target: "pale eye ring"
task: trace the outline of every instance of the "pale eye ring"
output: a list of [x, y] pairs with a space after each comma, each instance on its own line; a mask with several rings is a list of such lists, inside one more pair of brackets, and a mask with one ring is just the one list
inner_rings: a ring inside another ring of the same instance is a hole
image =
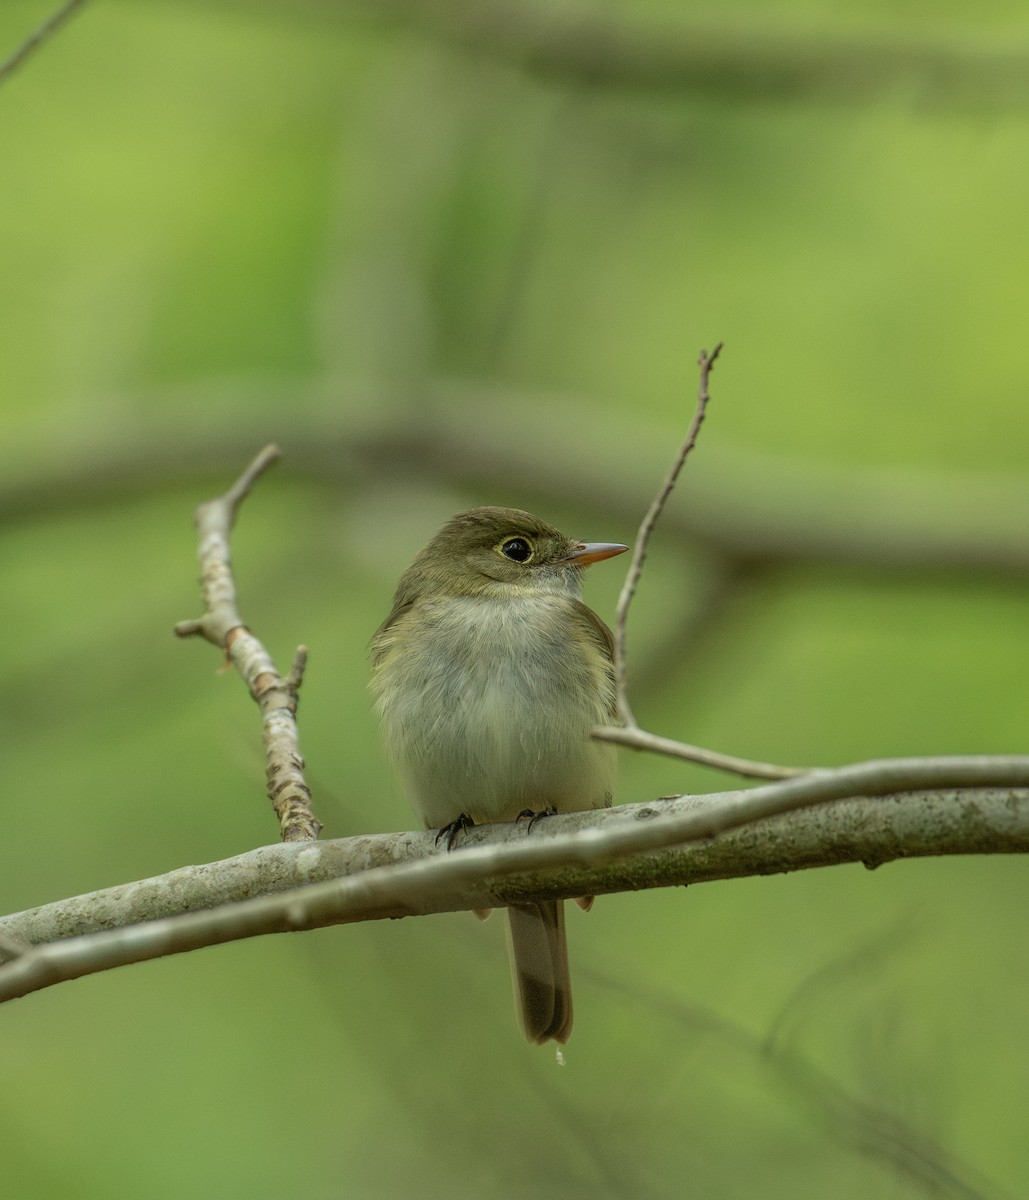
[[498, 548], [500, 553], [515, 562], [522, 563], [529, 561], [533, 554], [533, 549], [531, 545], [526, 539], [519, 537], [512, 537], [504, 540]]

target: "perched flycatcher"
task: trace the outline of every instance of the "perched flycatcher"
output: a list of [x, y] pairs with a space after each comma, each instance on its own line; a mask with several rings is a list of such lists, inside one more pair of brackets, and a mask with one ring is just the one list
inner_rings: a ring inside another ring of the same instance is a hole
[[[513, 820], [525, 813], [578, 811], [609, 806], [615, 774], [614, 748], [589, 736], [592, 726], [608, 723], [616, 716], [611, 632], [581, 600], [582, 568], [625, 551], [626, 545], [577, 542], [523, 510], [484, 506], [454, 516], [417, 556], [399, 582], [391, 612], [372, 640], [373, 682], [387, 753], [400, 774], [411, 803], [428, 828], [445, 828], [465, 818], [476, 824]], [[567, 1041], [573, 1022], [562, 901], [509, 906], [509, 940], [518, 1009], [526, 1036], [535, 1043]]]

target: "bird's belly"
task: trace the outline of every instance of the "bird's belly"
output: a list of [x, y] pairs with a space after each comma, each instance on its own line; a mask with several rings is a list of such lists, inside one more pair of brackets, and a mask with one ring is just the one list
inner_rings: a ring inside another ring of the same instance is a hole
[[605, 720], [611, 704], [610, 683], [605, 673], [598, 677], [592, 662], [563, 643], [533, 638], [531, 625], [498, 630], [496, 623], [490, 624], [488, 646], [475, 644], [475, 638], [454, 638], [452, 630], [438, 630], [447, 653], [423, 655], [420, 667], [393, 666], [406, 674], [380, 693], [384, 729], [411, 800], [429, 828], [443, 826], [465, 813], [477, 823], [512, 819], [525, 809], [574, 811], [609, 805], [614, 773], [614, 748], [590, 738], [591, 727]]

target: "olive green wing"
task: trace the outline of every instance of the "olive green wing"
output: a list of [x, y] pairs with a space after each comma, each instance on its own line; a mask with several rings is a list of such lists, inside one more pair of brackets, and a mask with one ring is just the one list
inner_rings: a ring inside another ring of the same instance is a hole
[[[613, 697], [615, 680], [614, 671], [614, 641], [612, 631], [599, 616], [583, 602], [577, 600], [573, 602], [572, 616], [582, 630], [597, 646], [603, 653], [606, 675], [611, 687]], [[613, 699], [609, 714], [612, 721], [616, 720], [618, 715], [617, 700]]]
[[416, 594], [404, 588], [404, 579], [398, 587], [390, 613], [376, 631], [370, 642], [370, 654], [373, 667], [377, 667], [387, 653], [392, 639], [388, 636], [391, 629], [408, 614], [415, 604]]

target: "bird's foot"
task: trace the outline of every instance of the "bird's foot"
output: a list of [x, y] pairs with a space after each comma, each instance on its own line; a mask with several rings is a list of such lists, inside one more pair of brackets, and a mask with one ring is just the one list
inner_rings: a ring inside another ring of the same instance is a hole
[[438, 830], [435, 841], [437, 846], [441, 841], [445, 841], [447, 851], [452, 850], [458, 835], [463, 831], [474, 826], [474, 822], [468, 814], [462, 812], [455, 820], [443, 826]]
[[549, 806], [545, 809], [537, 811], [532, 809], [526, 809], [519, 813], [515, 819], [516, 821], [528, 820], [527, 832], [531, 832], [533, 825], [539, 820], [544, 817], [556, 815], [558, 810], [553, 806]]

